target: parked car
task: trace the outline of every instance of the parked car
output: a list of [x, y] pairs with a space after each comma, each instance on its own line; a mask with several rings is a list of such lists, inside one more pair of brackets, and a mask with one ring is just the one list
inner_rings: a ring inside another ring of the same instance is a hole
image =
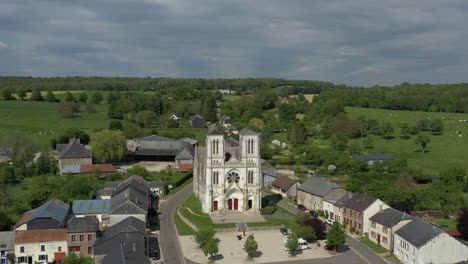
[[334, 221], [331, 219], [327, 219], [325, 222], [326, 224], [333, 225]]
[[153, 252], [152, 250], [151, 257], [153, 260], [158, 260], [160, 259], [160, 255], [159, 251], [155, 250]]
[[289, 235], [289, 233], [287, 229], [283, 224], [280, 229], [281, 234], [285, 235], [285, 236]]
[[318, 215], [315, 211], [311, 210], [310, 210], [309, 214], [310, 212], [311, 216], [315, 217], [318, 217]]
[[326, 250], [334, 250], [335, 248], [335, 246], [325, 245], [324, 248]]
[[304, 205], [300, 204], [299, 205], [298, 203], [297, 208], [303, 211], [307, 211], [307, 209]]
[[[299, 244], [295, 251], [299, 251], [302, 250], [310, 249], [310, 247], [306, 240], [305, 240], [302, 238], [298, 238], [298, 242]], [[287, 238], [286, 238], [284, 239], [283, 240], [283, 247], [287, 252], [288, 250], [288, 248], [286, 246], [287, 242]]]

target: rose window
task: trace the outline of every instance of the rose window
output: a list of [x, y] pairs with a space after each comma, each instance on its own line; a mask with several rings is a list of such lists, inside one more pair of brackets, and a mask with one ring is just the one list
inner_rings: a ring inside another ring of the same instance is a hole
[[228, 183], [234, 183], [232, 182], [238, 183], [240, 179], [240, 178], [239, 174], [235, 172], [232, 172], [228, 174], [227, 179]]

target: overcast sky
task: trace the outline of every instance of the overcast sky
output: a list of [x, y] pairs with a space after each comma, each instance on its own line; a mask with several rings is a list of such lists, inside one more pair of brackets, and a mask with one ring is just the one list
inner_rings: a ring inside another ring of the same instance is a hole
[[455, 83], [468, 81], [468, 0], [326, 0], [322, 1], [310, 0], [299, 1], [289, 0], [247, 0], [243, 1], [223, 0], [0, 0], [0, 75], [57, 76], [105, 76], [230, 78], [253, 77], [272, 77], [329, 81], [354, 85], [390, 85], [405, 82]]

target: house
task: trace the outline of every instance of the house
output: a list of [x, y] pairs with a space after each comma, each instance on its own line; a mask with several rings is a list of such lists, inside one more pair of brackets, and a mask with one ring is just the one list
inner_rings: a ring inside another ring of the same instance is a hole
[[367, 165], [372, 165], [377, 162], [382, 163], [385, 161], [393, 159], [392, 155], [384, 154], [368, 154], [366, 155], [356, 154], [352, 157], [359, 159], [364, 160], [369, 164]]
[[80, 139], [71, 138], [68, 144], [57, 144], [57, 147], [56, 147], [59, 164], [59, 168], [60, 174], [67, 173], [80, 173], [80, 166], [86, 164], [92, 164], [92, 154], [80, 143]]
[[375, 243], [380, 245], [391, 252], [393, 252], [393, 240], [394, 232], [403, 226], [409, 223], [413, 218], [412, 216], [405, 213], [392, 208], [388, 208], [378, 212], [369, 219], [370, 223], [369, 235], [370, 233], [369, 239]]
[[137, 191], [131, 188], [128, 188], [123, 191], [116, 194], [111, 198], [111, 209], [109, 213], [109, 221], [111, 227], [130, 216], [137, 218], [146, 224], [149, 207], [148, 197]]
[[25, 213], [15, 225], [15, 230], [25, 230], [48, 229], [58, 229], [66, 227], [66, 222], [69, 215], [70, 206], [61, 201], [57, 199], [54, 199], [35, 209], [29, 211]]
[[147, 136], [128, 140], [127, 141], [128, 158], [132, 160], [142, 160], [165, 161], [174, 161], [178, 164], [183, 164], [189, 162], [193, 162], [193, 156], [194, 148], [199, 142], [190, 138], [186, 138], [178, 140], [156, 135]]
[[206, 147], [197, 147], [195, 154], [193, 176], [193, 191], [196, 197], [201, 200], [203, 212], [208, 213], [219, 210], [237, 211], [255, 214], [260, 213], [261, 203], [261, 188], [262, 182], [260, 168], [260, 134], [246, 128], [240, 130], [239, 146], [231, 146], [227, 144], [223, 133], [214, 129], [210, 129], [207, 134], [206, 141]]
[[271, 141], [271, 144], [277, 147], [280, 147], [281, 143], [278, 139], [275, 139]]
[[104, 184], [104, 188], [97, 191], [97, 195], [99, 199], [111, 199], [112, 197], [129, 188], [131, 188], [141, 193], [147, 197], [150, 193], [150, 184], [145, 180], [141, 177], [133, 175], [135, 176], [131, 176], [122, 182], [107, 182]]
[[334, 203], [333, 202], [334, 212], [334, 221], [336, 221], [342, 225], [344, 225], [343, 214], [344, 208], [344, 204], [352, 197], [352, 193], [351, 192], [347, 192], [347, 194], [343, 196]]
[[183, 117], [181, 113], [173, 113], [170, 118], [175, 121], [178, 121], [183, 119]]
[[428, 263], [454, 263], [468, 259], [468, 248], [466, 244], [452, 237], [440, 229], [416, 217], [414, 220], [395, 231], [394, 236], [394, 255], [403, 263], [423, 264]]
[[233, 121], [231, 117], [225, 115], [223, 116], [219, 119], [219, 124], [223, 126], [224, 127], [229, 127], [233, 125]]
[[297, 190], [299, 185], [298, 181], [295, 180], [288, 177], [282, 176], [278, 176], [271, 184], [272, 187], [271, 190], [280, 194], [285, 197], [287, 197], [293, 200], [295, 200], [297, 196]]
[[10, 162], [11, 158], [12, 148], [6, 147], [0, 147], [0, 163], [3, 163]]
[[384, 209], [389, 208], [389, 206], [379, 199], [368, 195], [359, 193], [355, 193], [344, 205], [343, 212], [343, 221], [344, 225], [350, 229], [354, 229], [359, 235], [363, 235], [368, 236], [369, 228], [370, 224], [369, 219], [378, 212]]
[[98, 173], [102, 175], [110, 174], [113, 173], [117, 172], [116, 168], [111, 164], [84, 164], [80, 166], [80, 170], [79, 173], [84, 174]]
[[342, 188], [334, 183], [327, 181], [321, 179], [317, 177], [309, 177], [306, 181], [299, 186], [297, 195], [298, 197], [298, 204], [302, 204], [307, 208], [313, 210], [323, 210], [323, 197], [329, 192], [334, 189]]
[[205, 128], [206, 126], [206, 121], [199, 115], [195, 115], [190, 121], [190, 123], [191, 127], [196, 128]]
[[164, 182], [160, 181], [152, 181], [148, 183], [150, 184], [149, 185], [150, 191], [151, 192], [153, 196], [157, 196], [164, 195], [165, 193], [165, 186]]
[[276, 180], [278, 176], [277, 177], [277, 172], [275, 167], [273, 166], [267, 161], [263, 159], [261, 159], [261, 171], [263, 178], [263, 182], [262, 187], [266, 187], [271, 188], [272, 182]]
[[105, 230], [102, 236], [95, 241], [94, 246], [94, 253], [95, 263], [108, 264], [150, 264], [149, 258], [145, 256], [145, 230], [146, 226], [144, 222], [134, 217], [127, 217], [118, 223], [109, 227], [109, 228]]
[[77, 217], [70, 219], [67, 226], [68, 238], [68, 252], [74, 252], [79, 254], [82, 256], [93, 256], [93, 246], [95, 241], [97, 237], [97, 233], [99, 229], [99, 221], [94, 217], [88, 216], [86, 217]]
[[111, 199], [96, 199], [94, 200], [74, 200], [72, 206], [72, 211], [75, 217], [78, 218], [90, 217], [95, 217], [98, 221], [101, 226], [109, 226], [109, 215], [111, 207]]
[[341, 188], [337, 188], [330, 190], [323, 198], [323, 204], [322, 208], [325, 215], [329, 219], [333, 221], [335, 221], [335, 203], [337, 202], [343, 197], [348, 195], [348, 191], [345, 190]]
[[13, 231], [7, 231], [5, 232], [0, 232], [0, 264], [8, 264], [9, 262], [7, 256], [10, 253], [14, 253], [15, 247], [15, 232]]
[[41, 261], [52, 262], [61, 262], [67, 253], [67, 229], [45, 229], [43, 230], [22, 230], [16, 231], [15, 246], [15, 255], [17, 258], [17, 264], [21, 264], [25, 263], [30, 264]]

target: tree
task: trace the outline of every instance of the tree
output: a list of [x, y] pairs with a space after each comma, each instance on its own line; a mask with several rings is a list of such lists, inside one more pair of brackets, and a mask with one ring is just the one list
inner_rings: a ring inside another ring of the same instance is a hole
[[410, 136], [410, 129], [408, 124], [406, 123], [401, 123], [399, 124], [400, 130], [401, 138], [406, 139], [408, 139]]
[[252, 259], [251, 258], [253, 257], [253, 253], [255, 253], [258, 249], [258, 244], [255, 239], [253, 235], [254, 234], [250, 234], [247, 238], [244, 245], [243, 250], [248, 254], [248, 258]]
[[11, 253], [7, 253], [7, 258], [10, 264], [15, 264], [16, 262], [16, 258], [15, 254], [10, 252]]
[[122, 130], [123, 127], [121, 122], [117, 120], [112, 120], [109, 125], [109, 130]]
[[87, 102], [86, 105], [86, 111], [89, 113], [94, 113], [96, 112], [96, 108], [94, 104], [91, 102]]
[[61, 102], [58, 106], [57, 111], [61, 117], [66, 118], [72, 118], [76, 115], [75, 114], [80, 112], [80, 106], [79, 104], [68, 101], [64, 101], [66, 102]]
[[338, 151], [342, 151], [346, 150], [349, 139], [344, 133], [338, 132], [339, 133], [335, 133], [331, 138], [331, 147]]
[[204, 245], [203, 250], [204, 254], [207, 255], [209, 254], [210, 255], [209, 259], [212, 259], [215, 253], [216, 255], [219, 251], [219, 250], [218, 246], [213, 238], [212, 238]]
[[393, 126], [392, 125], [389, 121], [384, 121], [386, 122], [383, 122], [380, 129], [381, 133], [381, 136], [386, 139], [390, 139], [393, 138], [394, 130]]
[[295, 218], [296, 222], [300, 225], [303, 225], [306, 221], [307, 220], [312, 216], [309, 215], [311, 214], [302, 211], [298, 212], [295, 216]]
[[331, 228], [328, 232], [326, 238], [327, 242], [326, 240], [327, 245], [337, 247], [346, 243], [346, 236], [342, 226], [336, 221], [332, 224], [334, 225]]
[[24, 99], [27, 95], [27, 91], [24, 89], [18, 89], [17, 92], [18, 97], [22, 100], [24, 100]]
[[42, 101], [44, 100], [42, 96], [41, 91], [38, 89], [34, 89], [32, 90], [31, 99], [33, 101]]
[[12, 91], [12, 90], [8, 88], [5, 88], [1, 90], [1, 97], [5, 100], [14, 100], [17, 99], [13, 96]]
[[320, 238], [324, 236], [325, 235], [326, 227], [325, 223], [320, 220], [321, 219], [315, 218], [311, 218], [305, 221], [305, 225], [312, 227], [314, 229], [316, 237]]
[[99, 104], [103, 99], [103, 95], [99, 92], [95, 92], [91, 97], [91, 102], [95, 104]]
[[288, 250], [291, 255], [294, 255], [296, 250], [299, 246], [298, 236], [297, 235], [293, 233], [294, 234], [291, 234], [287, 237], [285, 246], [287, 250]]
[[90, 142], [91, 150], [93, 154], [96, 159], [103, 163], [117, 161], [122, 159], [125, 154], [127, 150], [126, 144], [126, 140], [122, 132], [117, 130], [106, 130], [108, 129], [92, 134]]
[[135, 116], [135, 120], [141, 127], [145, 127], [148, 128], [154, 126], [157, 122], [158, 119], [155, 113], [149, 110], [145, 110], [138, 112]]
[[76, 100], [71, 92], [67, 92], [65, 93], [65, 97], [64, 101], [71, 102], [76, 102]]
[[431, 120], [429, 125], [432, 135], [442, 135], [443, 133], [444, 125], [442, 121], [443, 120], [437, 119], [433, 119], [435, 120]]
[[361, 145], [359, 141], [351, 141], [348, 145], [348, 147], [350, 154], [356, 154], [360, 153], [361, 149]]
[[81, 92], [83, 93], [80, 93], [78, 97], [78, 101], [82, 103], [86, 103], [88, 100], [88, 96], [86, 92]]
[[291, 130], [290, 138], [292, 146], [297, 146], [305, 144], [307, 140], [307, 129], [303, 122], [301, 121], [299, 121], [295, 123]]
[[423, 153], [425, 153], [427, 146], [430, 142], [430, 138], [429, 135], [425, 134], [419, 133], [416, 138], [415, 141], [416, 144], [420, 146]]
[[374, 147], [374, 143], [372, 137], [369, 135], [364, 138], [363, 143], [364, 148], [369, 149], [375, 148]]
[[306, 226], [297, 226], [293, 229], [295, 234], [297, 234], [297, 236], [302, 238], [309, 242], [311, 241], [315, 241], [316, 239], [315, 230], [310, 226], [304, 225]]
[[61, 263], [64, 264], [93, 264], [93, 259], [90, 257], [83, 257], [78, 254], [76, 254], [70, 253], [72, 254], [67, 254], [63, 259]]
[[457, 218], [457, 229], [462, 235], [464, 240], [468, 240], [468, 208], [463, 208], [465, 209], [462, 209]]
[[61, 101], [57, 99], [52, 91], [49, 90], [48, 92], [47, 90], [46, 99], [49, 102], [57, 102]]
[[212, 228], [201, 228], [195, 235], [195, 240], [201, 249], [202, 248], [208, 243], [208, 242], [214, 238], [215, 232]]
[[9, 217], [6, 212], [2, 209], [0, 209], [0, 231], [7, 231], [11, 229], [11, 224], [12, 226], [13, 222]]

